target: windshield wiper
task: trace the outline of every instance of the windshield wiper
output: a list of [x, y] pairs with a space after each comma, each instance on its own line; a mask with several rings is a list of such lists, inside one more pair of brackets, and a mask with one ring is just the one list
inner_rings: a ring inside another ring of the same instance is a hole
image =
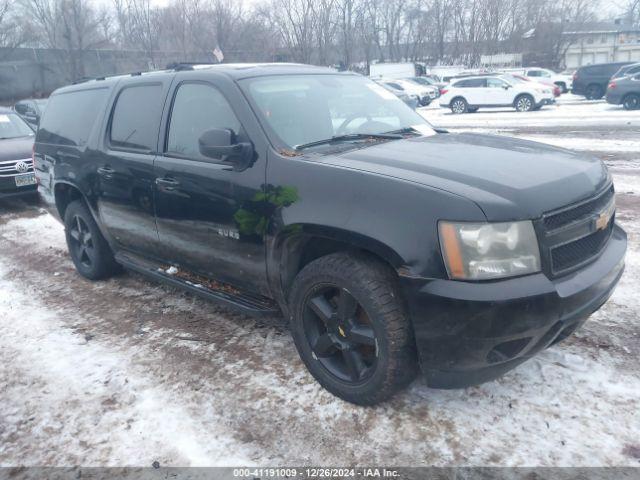
[[390, 140], [403, 138], [400, 134], [384, 133], [379, 134], [369, 133], [353, 133], [351, 134], [338, 135], [330, 138], [307, 143], [294, 146], [294, 150], [300, 150], [311, 147], [345, 141], [373, 139], [386, 139]]
[[399, 129], [387, 132], [384, 133], [387, 134], [395, 134], [399, 135], [404, 134], [410, 134], [414, 133], [416, 134], [420, 134], [420, 132], [413, 127], [405, 127]]

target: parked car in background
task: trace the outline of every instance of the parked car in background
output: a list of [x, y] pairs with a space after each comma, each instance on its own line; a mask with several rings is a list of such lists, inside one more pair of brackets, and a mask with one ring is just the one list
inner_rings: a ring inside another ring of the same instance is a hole
[[506, 74], [518, 80], [526, 82], [536, 83], [545, 87], [551, 88], [553, 93], [556, 98], [562, 94], [562, 90], [560, 86], [548, 80], [542, 79], [539, 80], [516, 73]]
[[630, 75], [620, 78], [612, 79], [608, 86], [606, 97], [606, 101], [611, 104], [618, 105], [623, 105], [626, 110], [635, 110], [640, 109], [640, 73], [636, 73], [635, 75]]
[[632, 64], [626, 65], [620, 68], [611, 78], [614, 79], [621, 78], [627, 76], [632, 76], [636, 74], [640, 73], [640, 63], [634, 63]]
[[403, 79], [403, 80], [410, 81], [423, 86], [435, 86], [437, 87], [439, 82], [432, 78], [427, 76], [415, 76], [413, 77], [408, 77]]
[[25, 99], [18, 102], [13, 106], [13, 110], [32, 126], [37, 129], [41, 117], [47, 103], [47, 99]]
[[7, 108], [0, 107], [0, 199], [6, 197], [36, 193], [36, 182], [33, 165], [32, 154], [35, 133], [32, 127], [13, 111]]
[[571, 76], [558, 73], [548, 69], [536, 67], [531, 67], [522, 69], [522, 74], [526, 77], [546, 84], [548, 83], [557, 85], [560, 89], [562, 93], [566, 93], [571, 90], [573, 80]]
[[600, 99], [605, 95], [609, 81], [620, 68], [630, 64], [633, 62], [618, 62], [614, 63], [603, 63], [580, 67], [574, 74], [573, 78], [572, 93], [585, 96], [588, 100]]
[[432, 85], [423, 85], [412, 80], [400, 79], [391, 80], [389, 81], [398, 85], [406, 92], [410, 95], [417, 95], [420, 100], [420, 105], [425, 107], [431, 103], [432, 101], [440, 96], [440, 88]]
[[532, 82], [523, 81], [499, 75], [484, 75], [480, 76], [457, 79], [441, 90], [440, 106], [450, 108], [454, 114], [472, 113], [483, 107], [502, 107], [509, 106], [514, 108], [519, 112], [535, 110], [555, 102], [551, 87], [546, 86]]
[[390, 85], [383, 81], [376, 81], [379, 85], [388, 90], [410, 107], [415, 110], [420, 104], [418, 95], [411, 95], [402, 90]]

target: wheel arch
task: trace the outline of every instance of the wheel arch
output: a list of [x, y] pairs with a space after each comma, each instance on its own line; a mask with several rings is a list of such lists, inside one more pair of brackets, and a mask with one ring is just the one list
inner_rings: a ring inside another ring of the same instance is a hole
[[285, 302], [296, 275], [308, 264], [316, 259], [329, 254], [341, 251], [357, 251], [373, 256], [392, 270], [397, 274], [404, 264], [402, 257], [393, 249], [379, 240], [354, 232], [338, 228], [313, 225], [298, 224], [291, 226], [274, 240], [273, 247], [270, 277], [276, 282], [279, 287], [277, 294], [281, 302]]
[[449, 103], [449, 107], [451, 107], [455, 100], [461, 99], [462, 100], [469, 106], [469, 103], [463, 95], [457, 94], [459, 95], [453, 96]]
[[56, 209], [61, 219], [64, 220], [65, 213], [67, 208], [70, 203], [76, 200], [83, 200], [87, 206], [90, 206], [85, 196], [77, 186], [69, 182], [57, 182], [54, 187], [54, 198]]

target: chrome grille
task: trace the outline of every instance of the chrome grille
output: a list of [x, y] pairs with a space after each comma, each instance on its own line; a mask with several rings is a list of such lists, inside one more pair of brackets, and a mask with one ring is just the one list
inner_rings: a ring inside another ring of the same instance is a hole
[[[32, 158], [27, 158], [25, 159], [14, 160], [6, 161], [0, 161], [0, 177], [14, 176], [32, 172], [34, 171]], [[27, 170], [23, 172], [19, 172], [16, 168], [16, 166], [19, 162], [23, 162], [29, 166]]]
[[545, 214], [536, 224], [539, 238], [544, 269], [549, 275], [553, 277], [568, 273], [594, 260], [605, 247], [611, 235], [613, 228], [615, 213], [615, 196], [612, 184], [591, 198]]

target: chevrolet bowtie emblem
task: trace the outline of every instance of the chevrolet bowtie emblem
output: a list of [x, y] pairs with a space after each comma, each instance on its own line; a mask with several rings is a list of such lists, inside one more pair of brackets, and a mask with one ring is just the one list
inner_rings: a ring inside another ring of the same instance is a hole
[[596, 230], [602, 230], [606, 228], [612, 215], [611, 209], [607, 209], [599, 214], [599, 216], [597, 217], [595, 222]]

